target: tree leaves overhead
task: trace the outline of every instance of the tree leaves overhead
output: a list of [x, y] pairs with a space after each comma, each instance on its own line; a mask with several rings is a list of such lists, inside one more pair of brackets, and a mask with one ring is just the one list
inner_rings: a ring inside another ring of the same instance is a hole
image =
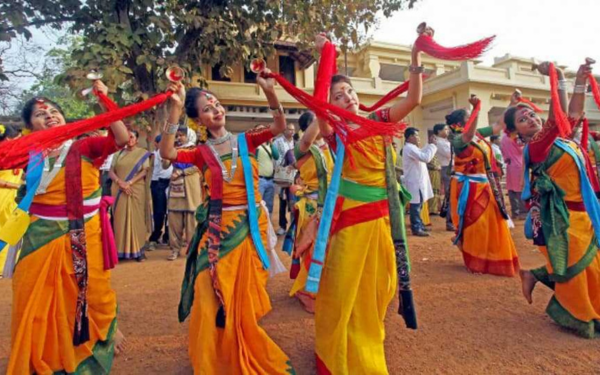
[[88, 85], [84, 78], [89, 69], [101, 70], [110, 89], [118, 93], [116, 97], [131, 100], [147, 97], [165, 89], [164, 71], [170, 64], [179, 64], [192, 76], [198, 76], [204, 63], [212, 66], [219, 65], [223, 74], [231, 73], [231, 66], [240, 61], [249, 62], [252, 58], [272, 55], [274, 51], [273, 42], [284, 37], [297, 42], [301, 48], [308, 47], [317, 32], [327, 32], [346, 47], [357, 47], [377, 25], [379, 16], [388, 17], [398, 10], [412, 6], [417, 0], [160, 0], [108, 0], [104, 1], [74, 0], [23, 0], [7, 2], [0, 6], [0, 41], [8, 41], [20, 34], [30, 39], [32, 27], [47, 27], [69, 30], [82, 36], [82, 41], [73, 52], [71, 58], [74, 64], [58, 79], [77, 90]]

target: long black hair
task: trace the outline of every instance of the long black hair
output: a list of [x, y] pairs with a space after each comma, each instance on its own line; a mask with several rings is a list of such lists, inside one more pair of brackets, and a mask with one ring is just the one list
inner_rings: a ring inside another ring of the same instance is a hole
[[315, 114], [311, 111], [307, 111], [301, 115], [298, 121], [299, 121], [299, 125], [300, 129], [304, 132], [310, 125], [314, 120], [315, 116]]
[[511, 108], [507, 109], [504, 115], [504, 121], [506, 125], [506, 129], [510, 132], [512, 132], [516, 131], [516, 127], [515, 116], [517, 111], [522, 108], [532, 108], [525, 104], [519, 104]]
[[467, 111], [464, 109], [457, 109], [452, 112], [448, 115], [445, 116], [446, 122], [448, 126], [460, 124], [462, 126], [466, 125], [467, 115]]
[[25, 103], [21, 113], [21, 117], [26, 126], [26, 128], [30, 129], [32, 128], [31, 117], [33, 113], [36, 104], [44, 103], [50, 105], [54, 107], [64, 116], [64, 112], [60, 106], [60, 105], [53, 101], [45, 97], [38, 96], [33, 98], [29, 100]]

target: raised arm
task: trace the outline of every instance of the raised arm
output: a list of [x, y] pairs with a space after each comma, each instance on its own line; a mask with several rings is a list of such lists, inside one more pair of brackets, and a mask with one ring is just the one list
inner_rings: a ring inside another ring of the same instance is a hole
[[[114, 137], [116, 145], [119, 147], [123, 146], [128, 142], [129, 134], [125, 125], [122, 121], [116, 121], [110, 125], [110, 127]], [[100, 80], [96, 80], [93, 85], [94, 89], [99, 92], [103, 93], [104, 95], [108, 95], [108, 89], [106, 85]]]
[[[558, 92], [561, 108], [564, 112], [567, 108], [567, 103], [566, 82], [564, 76], [564, 72], [560, 69], [556, 67], [556, 69], [558, 80]], [[543, 75], [549, 76], [549, 70], [550, 62], [546, 61], [537, 66], [538, 71]], [[554, 104], [551, 99], [550, 102], [548, 120], [554, 120]]]
[[587, 63], [580, 66], [578, 70], [576, 78], [575, 83], [574, 91], [570, 101], [568, 109], [568, 113], [569, 117], [574, 119], [578, 119], [584, 115], [586, 85], [588, 77], [592, 70], [592, 67], [590, 63]]
[[[411, 62], [409, 69], [410, 74], [409, 81], [409, 87], [407, 97], [400, 101], [390, 108], [390, 122], [395, 123], [402, 121], [409, 113], [421, 103], [423, 91], [423, 87], [422, 78], [423, 68], [421, 60], [421, 52], [417, 49], [415, 44], [412, 49]], [[428, 35], [432, 35], [433, 32], [431, 28], [428, 28], [423, 32]]]
[[282, 133], [286, 127], [286, 118], [282, 107], [275, 91], [275, 80], [272, 78], [264, 78], [268, 74], [272, 72], [268, 69], [265, 69], [265, 71], [257, 76], [257, 83], [262, 89], [267, 99], [274, 121], [269, 127], [274, 137]]
[[[477, 131], [478, 116], [473, 119], [473, 123], [465, 129], [464, 128], [464, 132], [461, 136], [464, 143], [466, 144], [470, 143], [473, 139]], [[476, 106], [480, 101], [480, 99], [473, 95], [469, 100], [469, 102], [472, 106], [474, 109]], [[473, 116], [473, 114], [470, 115]]]
[[298, 146], [298, 150], [302, 153], [306, 153], [312, 145], [316, 139], [319, 134], [319, 120], [315, 117], [312, 122], [308, 127], [301, 138]]
[[169, 85], [169, 89], [175, 93], [169, 98], [169, 112], [168, 119], [163, 129], [162, 138], [159, 147], [161, 157], [165, 160], [175, 160], [177, 156], [177, 152], [174, 145], [175, 141], [175, 137], [178, 127], [179, 120], [181, 116], [185, 98], [185, 88], [181, 82], [174, 82]]

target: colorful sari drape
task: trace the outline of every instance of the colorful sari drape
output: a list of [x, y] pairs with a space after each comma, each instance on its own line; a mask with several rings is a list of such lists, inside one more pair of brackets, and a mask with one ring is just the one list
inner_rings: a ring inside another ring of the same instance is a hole
[[555, 140], [556, 134], [553, 121], [549, 120], [542, 131], [525, 150], [527, 165], [531, 170], [531, 192], [527, 183], [523, 194], [529, 201], [532, 210], [540, 210], [540, 220], [532, 220], [532, 239], [547, 260], [546, 266], [531, 271], [536, 279], [553, 290], [554, 294], [549, 303], [546, 312], [557, 324], [574, 331], [582, 337], [593, 338], [600, 334], [600, 256], [598, 252], [598, 233], [600, 218], [600, 210], [586, 172], [584, 155], [575, 143], [562, 139]]
[[[83, 200], [87, 281], [85, 300], [87, 304], [87, 320], [89, 324], [89, 340], [77, 346], [73, 345], [73, 337], [80, 286], [76, 277], [79, 271], [74, 268], [69, 222], [66, 216], [68, 200], [66, 192], [65, 166], [61, 167], [44, 192], [34, 197], [31, 213], [31, 223], [23, 239], [22, 247], [13, 278], [12, 335], [11, 354], [7, 374], [47, 374], [58, 373], [81, 374], [106, 374], [110, 372], [113, 360], [117, 307], [116, 296], [110, 285], [110, 271], [105, 270], [100, 212], [101, 188], [99, 184], [99, 170], [93, 166], [93, 160], [101, 156], [106, 142], [112, 142], [111, 148], [114, 153], [114, 142], [105, 138], [88, 138], [74, 143], [73, 147], [80, 146], [81, 156], [81, 183]], [[51, 158], [50, 166], [56, 161]]]
[[[453, 224], [457, 227], [457, 243], [462, 252], [465, 265], [472, 273], [487, 273], [500, 276], [514, 276], [519, 268], [519, 262], [516, 250], [507, 222], [502, 215], [487, 175], [486, 165], [494, 157], [490, 145], [481, 139], [473, 141], [465, 146], [462, 142], [459, 134], [454, 141], [454, 147], [456, 151], [454, 162], [454, 169], [455, 173], [451, 182], [451, 203]], [[491, 132], [491, 128], [479, 130], [484, 136]]]
[[[242, 168], [241, 158], [237, 157], [237, 171], [230, 182], [223, 181], [221, 228], [216, 277], [225, 310], [223, 326], [218, 328], [216, 320], [221, 304], [215, 293], [215, 284], [209, 269], [209, 254], [208, 250], [209, 232], [208, 218], [211, 202], [210, 198], [197, 208], [196, 215], [198, 225], [189, 249], [179, 311], [180, 322], [190, 316], [189, 353], [195, 374], [293, 374], [294, 371], [288, 358], [259, 325], [258, 321], [272, 309], [266, 289], [266, 284], [269, 274], [263, 267], [250, 234], [247, 210], [247, 195]], [[198, 149], [190, 151], [179, 151], [176, 161], [195, 164], [202, 172], [210, 189], [213, 180], [211, 171]], [[252, 155], [259, 145], [272, 138], [272, 133], [268, 129], [264, 131], [247, 133], [248, 149]], [[267, 238], [267, 217], [258, 209], [260, 234], [264, 244]], [[251, 160], [256, 201], [261, 201], [258, 189], [258, 166], [253, 156]], [[231, 153], [220, 158], [227, 170], [231, 170]]]
[[313, 144], [307, 153], [301, 153], [296, 145], [295, 152], [298, 170], [301, 178], [305, 185], [294, 206], [295, 228], [292, 268], [289, 276], [295, 280], [289, 295], [298, 298], [308, 312], [314, 312], [314, 304], [316, 295], [305, 290], [309, 270], [321, 212], [328, 184], [331, 178], [331, 173], [333, 169], [333, 160], [327, 144], [318, 145]]
[[[15, 200], [17, 193], [17, 189], [0, 188], [0, 228], [4, 225], [11, 213], [17, 206]], [[16, 170], [8, 170], [0, 171], [0, 180], [20, 185], [22, 176], [22, 170], [18, 169]], [[8, 251], [8, 245], [6, 245], [4, 249], [0, 249], [0, 277], [2, 275]]]
[[[152, 229], [149, 184], [151, 174], [150, 170], [145, 177], [139, 180], [131, 186], [132, 194], [128, 195], [120, 190], [116, 182], [112, 186], [112, 194], [115, 199], [115, 203], [113, 207], [113, 219], [118, 255], [120, 259], [139, 259], [142, 255], [142, 249]], [[124, 150], [116, 155], [113, 164], [114, 173], [123, 181], [129, 181], [142, 170], [150, 168], [149, 152], [142, 148], [136, 148], [130, 151]]]
[[[321, 374], [388, 374], [383, 345], [385, 336], [384, 319], [388, 306], [395, 294], [397, 281], [395, 248], [392, 239], [386, 177], [386, 142], [380, 136], [363, 139], [358, 146], [370, 151], [367, 155], [356, 150], [355, 146], [347, 146], [346, 153], [352, 153], [355, 166], [351, 166], [349, 158], [344, 158], [342, 177], [332, 225], [328, 251], [321, 278], [315, 312], [317, 372]], [[387, 110], [383, 110], [377, 119], [384, 118]]]

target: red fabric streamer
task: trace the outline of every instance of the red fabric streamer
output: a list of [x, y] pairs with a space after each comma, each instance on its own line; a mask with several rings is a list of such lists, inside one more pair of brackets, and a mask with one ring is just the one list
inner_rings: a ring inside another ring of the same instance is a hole
[[359, 105], [360, 110], [367, 112], [371, 112], [375, 111], [381, 107], [405, 92], [409, 90], [409, 81], [405, 81], [397, 87], [385, 95], [381, 99], [371, 106], [367, 107], [366, 105], [362, 104]]
[[444, 47], [437, 43], [432, 37], [422, 33], [417, 39], [415, 43], [418, 50], [424, 52], [433, 57], [445, 60], [465, 60], [477, 58], [487, 51], [494, 40], [496, 35], [488, 37], [469, 44], [455, 47]]
[[327, 42], [322, 49], [317, 76], [315, 80], [315, 84], [314, 97], [323, 101], [328, 101], [329, 93], [331, 86], [331, 78], [337, 73], [336, 54], [336, 50], [335, 45], [330, 42]]
[[589, 123], [587, 118], [582, 119], [582, 130], [581, 147], [582, 149], [587, 151], [588, 150], [589, 142], [588, 144], [589, 138]]
[[521, 103], [528, 105], [534, 112], [538, 113], [542, 113], [544, 111], [531, 101], [523, 97], [519, 97], [518, 101]]
[[591, 72], [588, 77], [590, 82], [591, 92], [592, 90], [593, 97], [599, 109], [600, 109], [600, 90], [598, 86], [598, 84], [595, 78]]
[[[120, 107], [111, 99], [103, 93], [94, 90], [94, 93], [97, 97], [100, 103], [105, 107], [108, 112], [116, 110]], [[111, 147], [111, 142], [106, 142], [101, 156], [99, 158], [95, 159], [93, 163], [95, 167], [100, 167], [108, 157], [110, 153]], [[108, 132], [108, 137], [114, 141], [114, 135], [111, 128]]]
[[86, 119], [65, 125], [44, 130], [33, 132], [17, 139], [4, 141], [0, 153], [0, 170], [8, 169], [23, 168], [27, 165], [30, 153], [35, 152], [41, 152], [45, 153], [49, 150], [57, 147], [69, 139], [75, 138], [85, 133], [105, 127], [114, 122], [147, 110], [166, 101], [172, 95], [171, 91], [159, 94], [145, 101], [131, 105]]
[[554, 120], [556, 123], [560, 137], [567, 137], [571, 132], [571, 126], [567, 116], [564, 112], [561, 105], [559, 96], [558, 91], [558, 75], [554, 64], [550, 62], [549, 67], [549, 73], [551, 89], [552, 110], [553, 112]]
[[[292, 96], [299, 102], [314, 112], [320, 118], [327, 120], [344, 144], [348, 146], [368, 137], [377, 135], [384, 136], [401, 136], [402, 131], [406, 128], [406, 124], [400, 123], [396, 124], [377, 122], [350, 112], [344, 109], [335, 106], [325, 101], [318, 99], [299, 89], [289, 82], [279, 74], [271, 73], [267, 76], [273, 78]], [[356, 124], [360, 128], [354, 129], [349, 126], [348, 122]]]

